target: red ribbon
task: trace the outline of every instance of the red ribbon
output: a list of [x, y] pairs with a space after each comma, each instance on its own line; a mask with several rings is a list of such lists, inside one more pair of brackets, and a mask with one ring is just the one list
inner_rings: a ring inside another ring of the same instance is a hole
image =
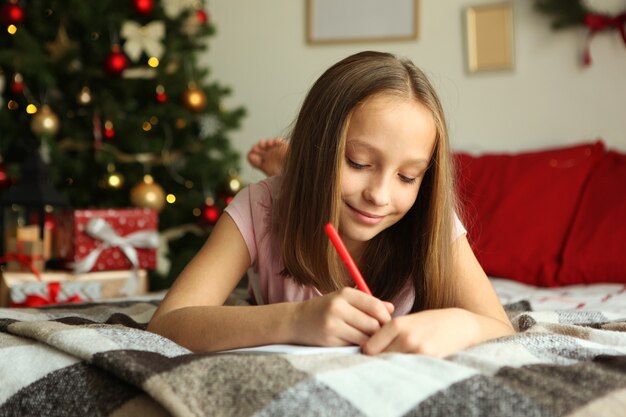
[[584, 21], [585, 26], [589, 27], [589, 32], [583, 58], [585, 65], [590, 65], [591, 63], [590, 43], [593, 36], [597, 33], [604, 30], [615, 29], [619, 31], [626, 46], [626, 12], [623, 13], [615, 16], [611, 16], [600, 14], [590, 13], [585, 16]]
[[[22, 303], [12, 303], [10, 307], [39, 307], [41, 306], [60, 303], [57, 298], [60, 292], [61, 286], [60, 282], [52, 282], [47, 285], [48, 293], [47, 297], [35, 294], [28, 294], [25, 301]], [[78, 303], [83, 301], [76, 294], [64, 301], [64, 303]]]
[[33, 264], [33, 261], [43, 259], [43, 257], [39, 255], [29, 255], [22, 253], [23, 245], [23, 241], [18, 241], [16, 246], [17, 252], [7, 252], [5, 257], [0, 258], [0, 263], [12, 261], [18, 261], [21, 265], [26, 266], [31, 270], [36, 277], [40, 279], [40, 273]]

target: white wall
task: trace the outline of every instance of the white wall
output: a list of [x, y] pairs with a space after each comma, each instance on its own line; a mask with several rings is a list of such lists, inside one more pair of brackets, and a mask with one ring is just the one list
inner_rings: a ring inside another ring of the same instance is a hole
[[[419, 37], [416, 41], [345, 44], [329, 46], [310, 46], [305, 41], [305, 0], [209, 0], [208, 11], [219, 32], [212, 40], [202, 62], [211, 69], [210, 78], [232, 88], [233, 94], [226, 102], [227, 107], [242, 105], [249, 111], [241, 129], [232, 135], [233, 146], [244, 154], [257, 139], [286, 133], [309, 87], [326, 68], [345, 56], [364, 49], [383, 50], [409, 57], [428, 74], [437, 88], [447, 113], [453, 149], [474, 151], [517, 151], [585, 142], [601, 137], [609, 147], [626, 152], [626, 46], [616, 31], [598, 34], [591, 43], [593, 65], [584, 68], [580, 60], [586, 33], [583, 28], [555, 32], [550, 29], [548, 18], [532, 9], [533, 0], [514, 0], [515, 69], [511, 71], [470, 74], [465, 71], [463, 12], [466, 7], [495, 2], [482, 0], [420, 0]], [[261, 174], [251, 169], [244, 158], [241, 175], [247, 181], [261, 179]]]

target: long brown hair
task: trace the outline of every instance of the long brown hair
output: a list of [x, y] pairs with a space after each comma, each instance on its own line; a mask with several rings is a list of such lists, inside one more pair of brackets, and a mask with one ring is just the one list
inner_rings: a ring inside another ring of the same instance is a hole
[[292, 130], [280, 196], [276, 203], [273, 232], [281, 251], [285, 268], [283, 274], [304, 285], [313, 285], [325, 294], [342, 287], [342, 265], [324, 233], [324, 225], [329, 222], [338, 227], [341, 196], [341, 172], [344, 161], [346, 134], [354, 108], [374, 95], [387, 94], [416, 100], [431, 111], [436, 129], [435, 145], [430, 165], [423, 179], [415, 204], [399, 222], [380, 233], [368, 242], [360, 265], [362, 272], [374, 294], [383, 300], [393, 300], [411, 279], [416, 296], [412, 311], [453, 305], [454, 296], [453, 288], [444, 284], [451, 282], [453, 223], [456, 204], [447, 129], [442, 106], [426, 75], [409, 60], [386, 53], [367, 51], [347, 57], [326, 70], [314, 84], [306, 97]]

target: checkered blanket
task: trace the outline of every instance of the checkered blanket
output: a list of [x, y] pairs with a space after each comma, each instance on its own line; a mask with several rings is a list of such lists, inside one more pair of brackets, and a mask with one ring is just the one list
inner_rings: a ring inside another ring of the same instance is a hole
[[438, 359], [416, 355], [388, 354], [372, 357], [359, 354], [321, 353], [306, 355], [284, 354], [195, 354], [169, 340], [143, 330], [156, 307], [156, 302], [127, 302], [34, 309], [0, 309], [0, 416], [273, 416], [577, 416], [623, 416], [626, 411], [626, 317], [606, 312], [573, 311], [531, 312], [523, 302], [508, 306], [510, 317], [518, 331], [516, 335], [481, 344], [445, 359]]

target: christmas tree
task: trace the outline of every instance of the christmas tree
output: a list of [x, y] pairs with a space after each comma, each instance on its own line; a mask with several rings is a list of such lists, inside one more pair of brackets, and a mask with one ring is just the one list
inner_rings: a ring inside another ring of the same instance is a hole
[[167, 287], [202, 244], [223, 207], [241, 185], [237, 175], [239, 156], [230, 146], [227, 133], [238, 127], [244, 114], [243, 108], [228, 109], [221, 103], [230, 90], [211, 80], [208, 69], [198, 66], [198, 55], [208, 47], [207, 40], [216, 32], [203, 0], [28, 0], [12, 0], [0, 6], [0, 188], [20, 180], [20, 165], [29, 153], [39, 152], [49, 167], [53, 184], [63, 192], [74, 208], [152, 207], [158, 210], [161, 235], [167, 242], [169, 266], [153, 276], [153, 287]]

